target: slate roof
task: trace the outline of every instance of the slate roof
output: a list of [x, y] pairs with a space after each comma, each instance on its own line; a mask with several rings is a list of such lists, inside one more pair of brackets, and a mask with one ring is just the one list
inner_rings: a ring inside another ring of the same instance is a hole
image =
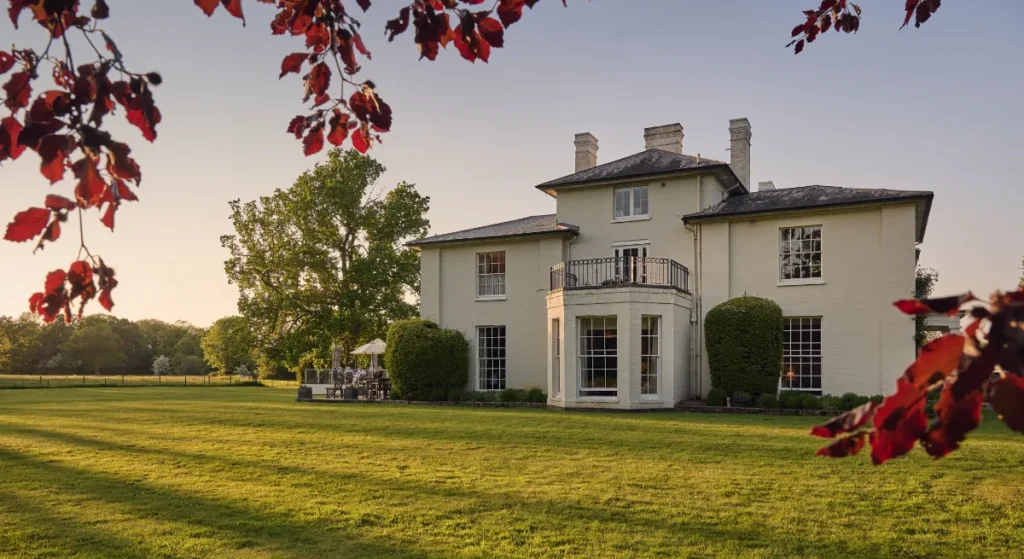
[[718, 204], [702, 211], [684, 216], [683, 220], [687, 223], [717, 218], [783, 211], [858, 205], [898, 201], [917, 201], [918, 242], [922, 241], [934, 193], [927, 191], [913, 191], [878, 189], [860, 189], [820, 185], [807, 186], [752, 192], [730, 196]]
[[444, 234], [436, 235], [408, 242], [407, 246], [415, 247], [446, 243], [473, 241], [538, 235], [561, 234], [574, 234], [578, 231], [578, 227], [570, 224], [558, 223], [555, 213], [528, 217]]
[[635, 177], [668, 174], [698, 169], [721, 167], [729, 168], [726, 162], [688, 155], [674, 153], [658, 149], [649, 149], [642, 152], [569, 175], [539, 184], [536, 188], [543, 190], [551, 190], [567, 186]]

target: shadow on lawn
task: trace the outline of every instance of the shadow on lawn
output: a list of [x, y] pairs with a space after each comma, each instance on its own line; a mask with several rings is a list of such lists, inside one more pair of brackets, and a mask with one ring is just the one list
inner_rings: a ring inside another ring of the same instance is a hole
[[[132, 446], [33, 428], [5, 427], [5, 431], [99, 451], [151, 456], [158, 459], [193, 460], [203, 472], [230, 472], [240, 466], [283, 476], [299, 474], [313, 482], [306, 489], [312, 498], [325, 495], [314, 491], [316, 483], [334, 489], [356, 501], [386, 495], [398, 502], [423, 504], [424, 500], [435, 500], [465, 512], [465, 522], [472, 523], [475, 518], [511, 514], [537, 538], [533, 545], [574, 553], [585, 553], [595, 546], [594, 533], [622, 535], [616, 549], [638, 553], [653, 546], [663, 552], [680, 552], [679, 542], [711, 552], [726, 552], [738, 549], [768, 551], [784, 555], [847, 556], [884, 551], [880, 548], [852, 548], [842, 541], [818, 541], [805, 533], [801, 538], [791, 538], [774, 530], [739, 526], [722, 526], [700, 519], [700, 511], [679, 511], [690, 519], [666, 518], [663, 514], [642, 510], [643, 502], [619, 502], [624, 506], [587, 504], [559, 498], [541, 499], [513, 493], [428, 483], [407, 478], [361, 473], [325, 472], [299, 466], [285, 466], [275, 462]], [[354, 556], [426, 557], [426, 552], [355, 538], [339, 519], [333, 523], [336, 531], [324, 532], [325, 525], [297, 521], [279, 514], [266, 513], [185, 492], [163, 489], [142, 482], [126, 485], [123, 479], [89, 470], [46, 462], [33, 457], [0, 448], [0, 462], [23, 466], [24, 474], [20, 479], [70, 490], [85, 497], [128, 507], [127, 514], [162, 518], [209, 528], [217, 534], [307, 558], [313, 550], [331, 557], [343, 550]], [[512, 531], [485, 535], [496, 539], [476, 542], [489, 548], [501, 543], [516, 547], [528, 544]], [[117, 545], [131, 550], [132, 542], [100, 540], [104, 546]], [[581, 533], [580, 522], [592, 525]], [[646, 539], [638, 540], [635, 534], [646, 534]]]
[[[134, 516], [152, 517], [200, 527], [237, 548], [259, 548], [289, 557], [305, 558], [317, 553], [325, 556], [354, 557], [429, 558], [425, 552], [374, 541], [349, 532], [325, 531], [322, 526], [314, 526], [278, 513], [254, 510], [184, 492], [158, 488], [146, 483], [128, 483], [124, 480], [85, 469], [56, 464], [0, 447], [0, 465], [4, 466], [5, 474], [15, 476], [19, 481], [43, 484], [63, 493], [73, 493], [85, 499], [98, 500], [122, 507], [122, 513]], [[99, 543], [113, 548], [126, 557], [153, 556], [148, 553], [142, 556], [131, 548], [142, 547], [136, 542], [112, 537], [100, 538]], [[81, 531], [80, 523], [72, 522], [64, 538], [71, 542], [89, 541], [93, 531]], [[169, 553], [172, 558], [181, 555]]]

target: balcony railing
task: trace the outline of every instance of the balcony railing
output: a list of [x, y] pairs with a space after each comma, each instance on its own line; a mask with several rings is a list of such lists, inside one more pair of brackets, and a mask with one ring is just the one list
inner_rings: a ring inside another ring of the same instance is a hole
[[560, 290], [594, 289], [629, 286], [672, 288], [689, 294], [688, 281], [688, 269], [674, 260], [662, 258], [626, 257], [609, 257], [592, 259], [566, 261], [552, 266], [550, 270], [550, 287], [551, 291]]

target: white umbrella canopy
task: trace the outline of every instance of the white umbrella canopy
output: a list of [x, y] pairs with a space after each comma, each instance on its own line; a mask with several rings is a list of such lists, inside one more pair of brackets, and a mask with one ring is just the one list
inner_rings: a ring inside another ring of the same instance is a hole
[[355, 354], [383, 354], [386, 349], [386, 345], [384, 341], [379, 339], [374, 339], [374, 340], [357, 348], [350, 353]]
[[370, 369], [374, 370], [378, 369], [377, 355], [385, 353], [386, 346], [385, 342], [379, 339], [374, 339], [374, 340], [357, 348], [351, 352], [354, 354], [367, 354], [371, 355], [371, 362]]

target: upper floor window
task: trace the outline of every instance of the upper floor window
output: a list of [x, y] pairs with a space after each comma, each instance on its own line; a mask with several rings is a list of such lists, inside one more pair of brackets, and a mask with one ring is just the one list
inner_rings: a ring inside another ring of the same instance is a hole
[[477, 254], [477, 297], [500, 297], [505, 295], [505, 276], [506, 264], [504, 251], [497, 251]]
[[617, 188], [614, 191], [614, 211], [613, 215], [615, 220], [627, 220], [646, 217], [649, 215], [648, 208], [648, 190], [646, 186], [636, 186]]
[[806, 226], [802, 227], [781, 228], [779, 256], [780, 260], [780, 273], [779, 277], [781, 282], [795, 282], [820, 280], [822, 276], [822, 226]]

